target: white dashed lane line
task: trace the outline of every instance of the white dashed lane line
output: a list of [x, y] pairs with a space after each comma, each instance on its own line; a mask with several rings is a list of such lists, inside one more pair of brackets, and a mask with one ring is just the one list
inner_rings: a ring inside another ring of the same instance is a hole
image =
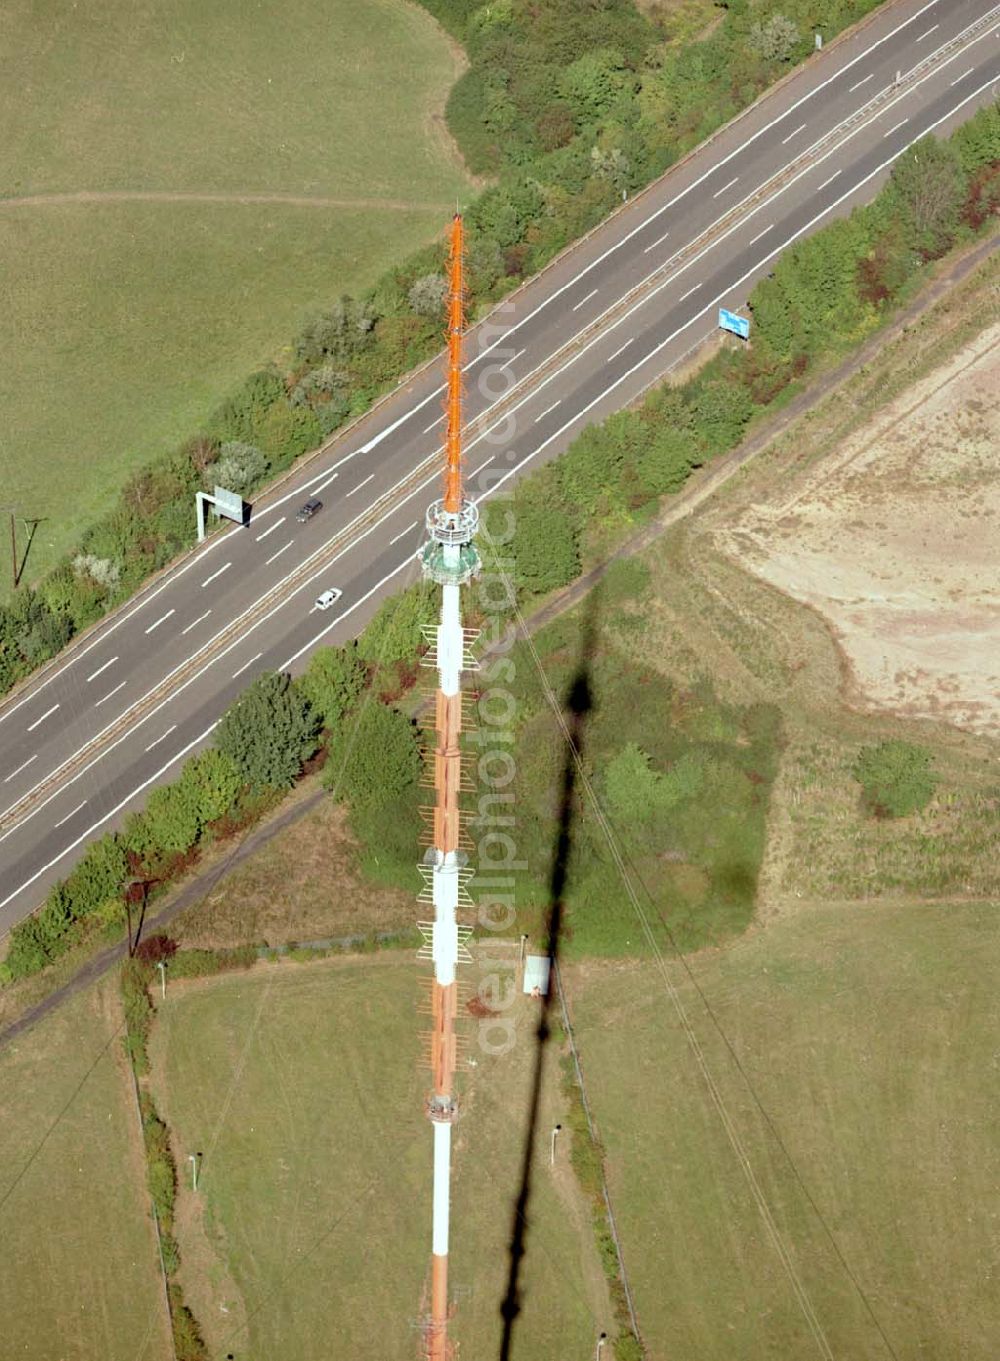
[[260, 652], [241, 666], [236, 672], [232, 673], [232, 678], [235, 679], [261, 658], [264, 652]]
[[696, 284], [684, 294], [683, 294], [679, 300], [681, 302], [685, 301], [688, 298], [702, 286], [701, 283]]
[[874, 79], [874, 71], [868, 75], [864, 77], [855, 84], [849, 87], [849, 93], [852, 93], [871, 80]]
[[774, 224], [771, 224], [766, 227], [753, 238], [748, 244], [750, 246], [754, 245], [758, 241], [766, 234], [773, 229]]
[[122, 681], [115, 689], [108, 693], [100, 700], [96, 702], [94, 707], [99, 707], [119, 692], [126, 685], [127, 681]]
[[371, 473], [368, 477], [358, 484], [349, 492], [345, 493], [345, 498], [351, 496], [374, 480], [375, 474]]
[[837, 170], [826, 180], [818, 188], [816, 192], [818, 193], [830, 185], [836, 179], [840, 176], [842, 172], [841, 170]]
[[279, 519], [266, 530], [256, 537], [255, 541], [259, 542], [270, 534], [286, 521], [286, 517], [283, 516]]
[[211, 609], [207, 610], [194, 621], [183, 629], [181, 632], [181, 636], [185, 635], [202, 622], [212, 613]]
[[201, 583], [201, 588], [205, 588], [212, 582], [220, 576], [232, 566], [232, 562], [230, 560], [221, 567], [207, 579]]
[[176, 728], [178, 724], [175, 723], [145, 748], [147, 753], [154, 749], [157, 745], [168, 737]]
[[738, 182], [739, 177], [735, 177], [712, 195], [713, 199], [717, 198], [730, 189]]
[[405, 537], [418, 527], [420, 521], [413, 521], [407, 528], [403, 530], [390, 540], [390, 546], [393, 545], [401, 539]]
[[36, 753], [15, 770], [8, 775], [4, 780], [4, 784], [13, 779], [37, 759], [37, 753]]
[[434, 421], [421, 432], [424, 434], [428, 434], [440, 424], [444, 421], [445, 417], [443, 414]]
[[571, 310], [575, 312], [581, 308], [598, 293], [598, 289], [595, 288], [589, 292], [586, 296], [573, 306]]
[[69, 813], [64, 816], [61, 820], [54, 824], [54, 829], [57, 829], [69, 820], [84, 807], [86, 806], [87, 800], [84, 800], [79, 804]]
[[782, 139], [782, 145], [786, 144], [800, 133], [806, 128], [807, 124], [802, 124]]
[[60, 708], [60, 704], [58, 703], [47, 710], [43, 715], [28, 726], [27, 731], [31, 732], [36, 728], [50, 716]]
[[895, 125], [883, 134], [883, 139], [887, 138], [906, 124], [910, 119], [905, 118]]
[[538, 423], [558, 407], [561, 403], [561, 399], [555, 402], [539, 415], [535, 419], [535, 423]]
[[173, 607], [151, 625], [145, 629], [145, 633], [148, 635], [160, 626], [164, 622], [177, 612]]
[[936, 31], [940, 26], [940, 24], [936, 24], [919, 35], [915, 40], [915, 42], [921, 42], [932, 33]]
[[618, 357], [633, 343], [634, 337], [632, 337], [627, 340], [609, 357], [608, 364], [614, 361]]
[[292, 546], [294, 541], [289, 541], [284, 545], [265, 561], [265, 565], [270, 565], [288, 549]]
[[648, 253], [664, 242], [669, 236], [670, 232], [665, 232], [662, 236], [645, 248], [643, 253]]
[[106, 662], [89, 676], [86, 679], [86, 683], [90, 683], [100, 675], [119, 659], [117, 655]]

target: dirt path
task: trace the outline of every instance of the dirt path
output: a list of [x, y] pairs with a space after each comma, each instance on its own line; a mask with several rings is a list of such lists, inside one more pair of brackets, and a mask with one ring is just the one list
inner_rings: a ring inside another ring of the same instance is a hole
[[275, 193], [141, 190], [99, 191], [82, 190], [73, 192], [10, 197], [0, 197], [0, 208], [60, 206], [82, 204], [124, 203], [131, 202], [183, 204], [264, 205], [341, 209], [442, 212], [455, 210], [452, 201], [429, 201], [374, 198], [347, 198], [295, 195]]

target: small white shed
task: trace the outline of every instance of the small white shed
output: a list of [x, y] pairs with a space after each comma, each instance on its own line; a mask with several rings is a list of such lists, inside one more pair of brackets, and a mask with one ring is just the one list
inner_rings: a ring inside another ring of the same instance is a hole
[[551, 964], [550, 956], [529, 955], [525, 959], [523, 990], [525, 994], [538, 997], [548, 995]]

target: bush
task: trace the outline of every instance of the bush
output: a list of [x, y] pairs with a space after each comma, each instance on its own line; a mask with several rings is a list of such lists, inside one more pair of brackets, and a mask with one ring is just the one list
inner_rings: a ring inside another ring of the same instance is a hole
[[331, 743], [329, 757], [323, 776], [325, 786], [354, 809], [370, 812], [388, 805], [416, 780], [420, 769], [420, 758], [416, 730], [411, 720], [395, 708], [370, 701], [362, 707], [354, 724], [339, 733]]
[[887, 740], [876, 745], [862, 748], [855, 762], [852, 773], [862, 787], [866, 803], [877, 816], [902, 817], [923, 809], [931, 799], [937, 784], [937, 777], [931, 767], [931, 753], [925, 748], [900, 740]]
[[430, 583], [420, 583], [384, 601], [376, 614], [366, 626], [357, 641], [357, 655], [364, 661], [380, 666], [415, 659], [426, 647], [424, 629], [436, 625], [438, 614], [437, 589]]
[[238, 441], [228, 441], [221, 445], [218, 461], [209, 466], [206, 472], [206, 481], [210, 486], [218, 485], [230, 490], [244, 494], [248, 492], [264, 478], [269, 466], [268, 460], [262, 451], [254, 445]]
[[307, 700], [291, 683], [290, 677], [280, 673], [264, 673], [253, 682], [220, 721], [215, 738], [217, 749], [230, 760], [244, 782], [257, 790], [289, 788], [300, 774], [304, 763], [317, 749], [318, 721]]
[[367, 677], [367, 671], [359, 655], [356, 643], [340, 647], [319, 648], [311, 657], [306, 671], [296, 683], [326, 728], [333, 728], [355, 704], [363, 691]]

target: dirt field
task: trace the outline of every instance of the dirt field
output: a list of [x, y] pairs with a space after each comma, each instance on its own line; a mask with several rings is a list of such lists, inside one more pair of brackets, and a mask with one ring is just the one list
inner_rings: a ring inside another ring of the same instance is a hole
[[814, 606], [831, 624], [851, 667], [850, 699], [884, 708], [906, 717], [931, 717], [984, 733], [1000, 733], [1000, 581], [996, 569], [996, 539], [1000, 492], [994, 469], [1000, 441], [1000, 324], [996, 324], [866, 423], [834, 453], [792, 475], [784, 496], [748, 508], [728, 530], [720, 530], [720, 542], [743, 565], [797, 599]]

